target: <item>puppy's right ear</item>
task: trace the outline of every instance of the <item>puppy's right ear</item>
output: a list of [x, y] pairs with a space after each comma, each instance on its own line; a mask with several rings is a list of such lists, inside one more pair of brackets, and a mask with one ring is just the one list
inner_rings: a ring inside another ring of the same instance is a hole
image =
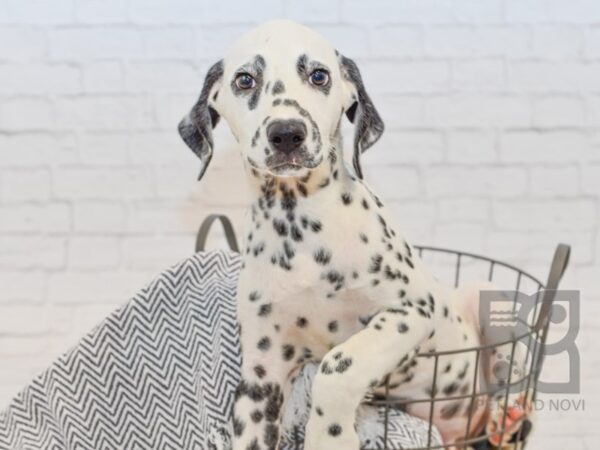
[[223, 75], [223, 61], [221, 60], [213, 65], [208, 71], [204, 83], [199, 99], [188, 114], [179, 122], [178, 129], [181, 137], [194, 153], [198, 156], [201, 161], [201, 167], [198, 181], [202, 178], [212, 157], [213, 149], [212, 130], [217, 124], [220, 118], [219, 113], [210, 105], [215, 101], [218, 94], [217, 90]]

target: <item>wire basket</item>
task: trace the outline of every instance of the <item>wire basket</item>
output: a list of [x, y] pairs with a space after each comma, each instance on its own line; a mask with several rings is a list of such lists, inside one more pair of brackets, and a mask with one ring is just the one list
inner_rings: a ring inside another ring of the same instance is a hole
[[[383, 387], [385, 394], [382, 398], [368, 399], [364, 403], [385, 408], [383, 445], [384, 450], [393, 450], [388, 441], [389, 423], [389, 413], [392, 408], [404, 409], [419, 403], [429, 407], [427, 445], [422, 447], [411, 447], [411, 450], [463, 449], [487, 443], [490, 438], [500, 438], [500, 442], [504, 442], [508, 410], [504, 410], [499, 422], [500, 427], [492, 432], [485, 432], [475, 437], [469, 437], [457, 443], [438, 445], [431, 445], [434, 432], [433, 417], [436, 403], [463, 400], [470, 402], [469, 415], [464, 436], [469, 436], [472, 424], [473, 404], [479, 400], [493, 397], [497, 399], [504, 397], [504, 404], [508, 403], [509, 395], [516, 387], [524, 393], [524, 404], [535, 402], [539, 378], [543, 364], [544, 348], [550, 323], [552, 307], [558, 285], [567, 266], [571, 247], [560, 243], [556, 249], [546, 284], [542, 283], [539, 279], [515, 266], [487, 257], [465, 252], [426, 246], [414, 246], [420, 257], [439, 276], [437, 270], [446, 272], [447, 281], [457, 287], [464, 281], [487, 281], [506, 291], [537, 293], [532, 312], [524, 326], [525, 331], [505, 340], [472, 348], [415, 354], [417, 359], [433, 360], [433, 372], [431, 392], [436, 392], [440, 358], [449, 355], [474, 355], [475, 369], [471, 392], [438, 398], [432, 397], [415, 399], [395, 398], [390, 394], [390, 376], [386, 378]], [[509, 348], [508, 377], [501, 387], [477, 389], [481, 368], [485, 366], [485, 356], [499, 348]], [[204, 249], [209, 229], [217, 219], [222, 223], [229, 246], [233, 251], [239, 251], [232, 225], [226, 216], [212, 214], [204, 221], [197, 235], [196, 251]], [[513, 367], [515, 363], [515, 350], [519, 342], [524, 343], [529, 351], [521, 365], [525, 369], [517, 379], [513, 379]], [[522, 426], [515, 437], [501, 447], [510, 450], [523, 449], [527, 443], [528, 435]], [[513, 313], [517, 308], [517, 295], [512, 302]], [[295, 445], [298, 450], [303, 448], [302, 442], [298, 439]], [[381, 447], [375, 448], [364, 447], [363, 450], [381, 450]]]
[[[474, 438], [468, 438], [458, 443], [432, 446], [431, 441], [433, 429], [432, 421], [436, 402], [466, 400], [470, 401], [468, 422], [465, 431], [465, 436], [469, 436], [474, 402], [482, 398], [495, 397], [503, 397], [506, 404], [511, 390], [518, 389], [522, 390], [525, 404], [536, 401], [537, 386], [543, 363], [544, 349], [551, 317], [552, 305], [559, 282], [568, 263], [570, 247], [564, 244], [559, 244], [556, 250], [548, 279], [545, 286], [540, 280], [528, 273], [512, 265], [490, 258], [470, 253], [427, 246], [415, 246], [421, 258], [426, 262], [432, 256], [443, 255], [453, 260], [452, 276], [455, 288], [461, 285], [461, 273], [466, 265], [478, 266], [480, 274], [485, 273], [484, 281], [496, 284], [499, 272], [503, 271], [503, 289], [507, 290], [537, 292], [532, 313], [525, 324], [526, 331], [503, 341], [466, 349], [436, 352], [418, 353], [416, 358], [434, 359], [434, 369], [431, 391], [436, 392], [439, 361], [441, 356], [464, 354], [475, 354], [475, 372], [472, 391], [464, 394], [441, 398], [405, 399], [392, 398], [389, 394], [389, 376], [385, 385], [386, 395], [384, 399], [368, 401], [371, 405], [385, 406], [384, 435], [384, 449], [388, 450], [388, 416], [391, 407], [406, 408], [417, 403], [427, 403], [429, 407], [428, 445], [413, 450], [428, 450], [449, 448], [464, 448], [487, 442], [496, 435], [502, 443], [506, 430], [507, 410], [500, 419], [501, 428], [491, 433], [484, 433]], [[506, 347], [510, 348], [510, 358], [508, 362], [508, 378], [501, 388], [476, 390], [481, 363], [485, 353]], [[525, 343], [529, 351], [523, 364], [526, 370], [516, 379], [512, 379], [516, 345], [520, 342]], [[528, 440], [522, 426], [517, 435], [508, 443], [502, 447], [506, 449], [515, 450], [524, 448]], [[517, 308], [517, 295], [512, 301], [513, 313]], [[508, 284], [512, 275], [512, 285]]]

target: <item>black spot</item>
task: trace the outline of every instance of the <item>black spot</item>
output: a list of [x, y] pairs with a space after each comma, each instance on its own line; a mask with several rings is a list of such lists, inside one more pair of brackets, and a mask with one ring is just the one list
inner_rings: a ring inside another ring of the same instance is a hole
[[401, 289], [402, 290], [399, 290], [398, 294], [399, 298], [404, 298], [406, 294], [405, 290]]
[[407, 332], [409, 328], [407, 324], [402, 322], [398, 324], [398, 332], [401, 333], [405, 333]]
[[412, 269], [414, 269], [414, 266], [411, 259], [407, 258], [405, 258], [405, 261], [408, 266]]
[[368, 243], [368, 238], [364, 233], [360, 233], [359, 236], [362, 242], [366, 243], [364, 244]]
[[261, 450], [260, 446], [259, 446], [256, 438], [254, 438], [251, 442], [246, 448], [246, 450]]
[[298, 182], [297, 184], [297, 188], [300, 193], [303, 197], [306, 197], [308, 193], [307, 189], [305, 184]]
[[264, 251], [265, 247], [265, 243], [263, 242], [262, 242], [258, 244], [253, 248], [253, 253], [255, 257], [256, 257], [262, 253]]
[[313, 232], [317, 233], [321, 231], [322, 229], [322, 224], [320, 221], [316, 220], [315, 221], [311, 221], [310, 225]]
[[271, 385], [271, 384], [267, 386], [267, 403], [265, 407], [265, 417], [268, 422], [274, 422], [278, 420], [281, 406], [283, 399], [280, 387], [278, 384]]
[[265, 303], [267, 304], [262, 304], [259, 308], [258, 316], [262, 317], [266, 317], [271, 314], [272, 310], [272, 304], [270, 303]]
[[461, 409], [462, 403], [463, 402], [455, 402], [451, 404], [444, 406], [441, 410], [441, 418], [445, 420], [449, 420], [453, 418], [459, 411]]
[[470, 363], [467, 361], [462, 371], [458, 373], [458, 377], [461, 381], [462, 380], [466, 377]]
[[281, 206], [283, 210], [288, 210], [286, 211], [292, 210], [296, 207], [297, 203], [294, 192], [295, 191], [289, 190], [288, 191], [287, 187], [281, 189], [283, 194], [281, 201]]
[[335, 270], [331, 270], [325, 274], [325, 278], [332, 284], [336, 284], [336, 290], [339, 290], [343, 285], [345, 278], [343, 274]]
[[371, 257], [371, 263], [369, 267], [369, 272], [372, 273], [378, 273], [381, 269], [381, 267], [383, 259], [382, 255], [378, 254], [376, 254]]
[[254, 367], [254, 371], [258, 378], [261, 379], [266, 375], [266, 371], [264, 367], [261, 365], [257, 365]]
[[248, 108], [251, 110], [255, 109], [259, 101], [261, 92], [260, 89], [256, 89], [252, 94], [249, 100], [248, 101]]
[[362, 205], [364, 209], [368, 210], [370, 208], [369, 204], [367, 200], [363, 198], [362, 201]]
[[282, 354], [284, 361], [288, 361], [292, 359], [295, 353], [295, 347], [289, 344], [287, 344], [282, 346]]
[[428, 397], [433, 398], [438, 394], [438, 388], [436, 387], [432, 389], [433, 388], [429, 387], [425, 389], [425, 392]]
[[288, 234], [288, 228], [286, 222], [282, 220], [277, 219], [273, 219], [273, 226], [276, 232], [281, 236], [287, 236]]
[[443, 310], [443, 314], [445, 318], [447, 318], [449, 314], [449, 310], [447, 306], [444, 306]]
[[250, 399], [256, 402], [259, 402], [263, 400], [265, 394], [262, 388], [256, 383], [249, 385], [246, 394]]
[[289, 259], [291, 259], [295, 256], [295, 252], [293, 248], [291, 243], [289, 241], [285, 240], [283, 245], [284, 251], [285, 256]]
[[405, 249], [409, 257], [412, 257], [412, 251], [409, 245], [407, 244], [409, 243], [404, 242]]
[[454, 382], [448, 385], [443, 388], [443, 393], [448, 396], [453, 394], [456, 393], [459, 387], [460, 386], [456, 383]]
[[405, 310], [400, 308], [390, 308], [385, 311], [392, 314], [399, 314], [397, 315], [407, 316], [408, 314], [409, 313]]
[[329, 178], [325, 178], [324, 180], [320, 182], [319, 187], [322, 188], [323, 188], [327, 187], [330, 183], [330, 179]]
[[279, 437], [279, 426], [276, 424], [270, 423], [265, 427], [263, 441], [268, 449], [275, 448]]
[[444, 373], [448, 373], [450, 372], [452, 367], [451, 363], [448, 363], [444, 370]]
[[388, 265], [386, 265], [384, 269], [384, 273], [385, 277], [389, 280], [394, 280], [398, 278], [402, 278], [402, 273], [398, 270], [394, 270]]
[[272, 90], [272, 94], [275, 95], [281, 94], [285, 92], [285, 87], [284, 83], [280, 80], [277, 80], [274, 84]]
[[328, 330], [333, 333], [338, 331], [338, 322], [334, 320], [328, 323]]
[[249, 300], [253, 302], [261, 298], [260, 294], [256, 291], [254, 291], [249, 294]]
[[256, 423], [260, 423], [264, 416], [262, 412], [258, 410], [254, 410], [251, 414], [250, 416], [253, 422]]
[[345, 205], [350, 205], [352, 202], [352, 197], [350, 193], [344, 193], [341, 195], [342, 201], [344, 204]]
[[287, 259], [282, 256], [282, 257], [279, 258], [279, 266], [283, 269], [287, 271], [290, 271], [291, 269], [291, 264], [290, 264], [288, 259]]
[[323, 248], [319, 248], [321, 249], [316, 250], [313, 255], [314, 259], [317, 263], [322, 265], [326, 265], [330, 262], [331, 258], [331, 253]]
[[343, 373], [351, 366], [353, 362], [352, 358], [347, 357], [338, 361], [338, 363], [335, 369], [336, 372], [341, 373]]
[[299, 242], [303, 240], [303, 237], [302, 232], [301, 232], [299, 227], [295, 224], [294, 223], [291, 227], [291, 236], [294, 241]]
[[[254, 147], [255, 147], [260, 136], [260, 126], [256, 131], [251, 141], [251, 146]], [[257, 167], [257, 163], [255, 161], [250, 158], [248, 158], [249, 164], [256, 168]]]
[[303, 54], [298, 57], [296, 65], [297, 72], [301, 77], [304, 80], [307, 74], [307, 70], [308, 58], [306, 54]]
[[245, 428], [245, 423], [237, 417], [235, 415], [233, 418], [233, 427], [235, 436], [240, 436], [242, 435]]
[[382, 326], [378, 324], [377, 324], [373, 327], [377, 330], [381, 330], [382, 328]]
[[308, 320], [304, 317], [298, 317], [296, 323], [297, 326], [301, 328], [303, 328], [307, 326], [308, 322]]
[[342, 433], [342, 429], [340, 425], [338, 424], [333, 424], [329, 426], [328, 431], [329, 435], [333, 437], [337, 437], [338, 436]]
[[420, 315], [426, 318], [430, 318], [430, 317], [429, 313], [425, 311], [425, 310], [420, 307], [418, 307], [417, 310]]
[[271, 346], [271, 341], [269, 337], [265, 336], [259, 340], [257, 345], [258, 349], [262, 350], [263, 351], [267, 351]]
[[323, 412], [321, 408], [320, 407], [316, 407], [315, 411], [318, 416], [323, 416]]
[[332, 368], [330, 367], [327, 361], [323, 361], [321, 364], [321, 373], [328, 375], [332, 374], [333, 372]]

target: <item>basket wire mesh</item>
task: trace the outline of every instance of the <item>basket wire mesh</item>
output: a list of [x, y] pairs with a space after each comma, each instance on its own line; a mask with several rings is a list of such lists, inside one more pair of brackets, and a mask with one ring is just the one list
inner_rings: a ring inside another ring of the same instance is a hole
[[[510, 288], [517, 292], [522, 288], [525, 280], [529, 282], [529, 289], [537, 293], [530, 320], [525, 324], [527, 331], [508, 340], [465, 349], [423, 353], [417, 353], [416, 358], [434, 358], [431, 392], [436, 392], [438, 379], [439, 360], [441, 356], [475, 353], [475, 368], [471, 392], [438, 399], [434, 396], [420, 399], [393, 398], [389, 394], [390, 389], [389, 376], [385, 379], [385, 395], [383, 399], [368, 401], [370, 405], [384, 406], [384, 450], [391, 450], [388, 439], [389, 429], [389, 415], [391, 407], [404, 408], [417, 403], [429, 403], [429, 409], [427, 443], [425, 447], [414, 447], [413, 450], [427, 450], [456, 448], [461, 449], [486, 442], [496, 435], [500, 437], [499, 441], [504, 442], [508, 412], [504, 410], [500, 422], [500, 428], [493, 432], [486, 432], [474, 437], [468, 437], [472, 424], [473, 406], [478, 399], [503, 396], [504, 404], [508, 404], [511, 389], [519, 388], [523, 392], [525, 405], [535, 402], [537, 391], [537, 386], [543, 362], [543, 350], [549, 329], [551, 308], [555, 291], [568, 261], [569, 247], [561, 243], [557, 249], [548, 281], [545, 286], [539, 279], [512, 265], [490, 258], [466, 252], [426, 246], [415, 246], [421, 258], [426, 262], [429, 255], [436, 254], [451, 255], [454, 259], [453, 281], [455, 287], [459, 287], [461, 282], [461, 270], [466, 260], [482, 265], [487, 265], [487, 282], [494, 283], [498, 267], [513, 273], [514, 283]], [[436, 402], [466, 400], [470, 402], [468, 419], [465, 431], [465, 439], [457, 443], [437, 445], [432, 445], [434, 411]], [[501, 390], [477, 389], [477, 383], [485, 353], [508, 345], [510, 349], [508, 377]], [[528, 349], [524, 366], [526, 370], [519, 379], [513, 379], [513, 371], [517, 342], [525, 342]], [[527, 441], [522, 425], [515, 436], [501, 448], [512, 450], [524, 449]], [[517, 310], [517, 295], [512, 301], [512, 313]], [[376, 450], [365, 447], [364, 450]]]

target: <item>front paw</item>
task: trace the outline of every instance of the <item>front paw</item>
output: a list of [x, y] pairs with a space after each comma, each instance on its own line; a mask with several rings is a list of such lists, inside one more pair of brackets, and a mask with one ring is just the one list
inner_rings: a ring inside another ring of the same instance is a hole
[[333, 418], [329, 419], [324, 415], [316, 417], [314, 411], [307, 423], [305, 437], [304, 450], [360, 450], [360, 441], [353, 422], [346, 422]]

